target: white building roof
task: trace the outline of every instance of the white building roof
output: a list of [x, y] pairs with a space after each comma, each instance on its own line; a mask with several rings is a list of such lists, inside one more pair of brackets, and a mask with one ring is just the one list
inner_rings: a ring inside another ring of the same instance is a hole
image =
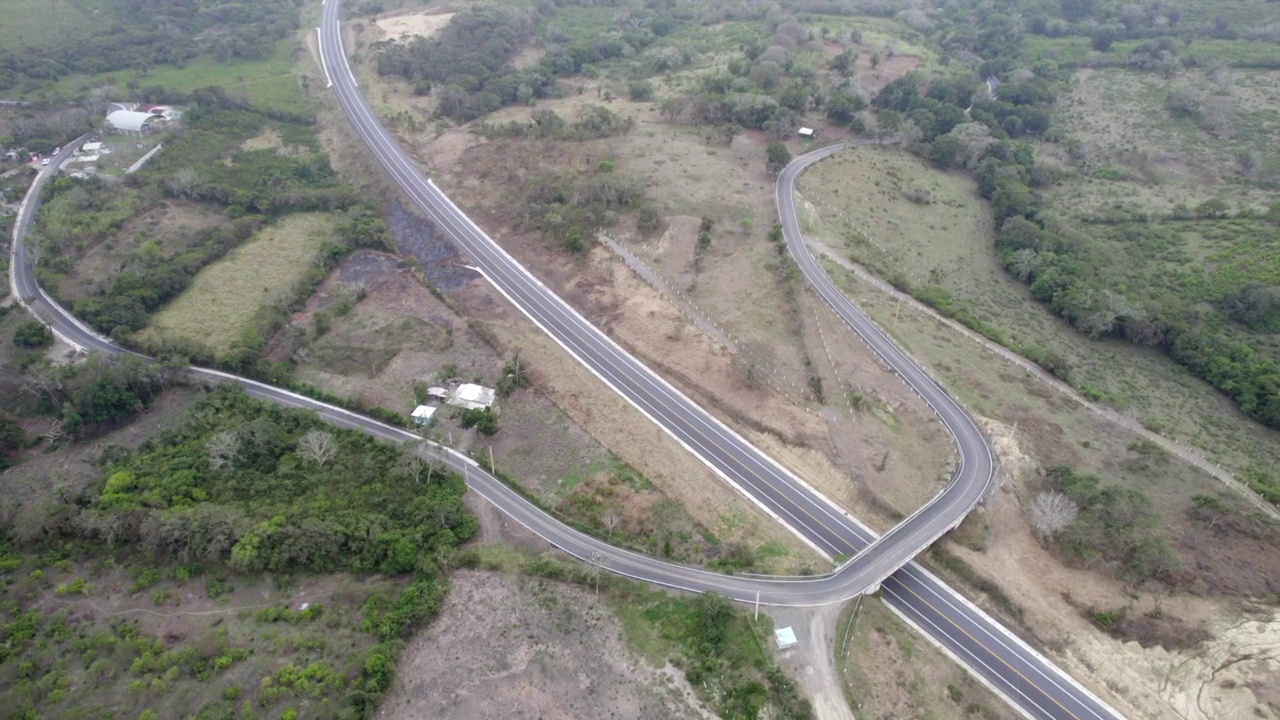
[[792, 628], [791, 626], [775, 629], [775, 641], [779, 649], [785, 649], [793, 646], [797, 644], [797, 638]]
[[112, 112], [107, 115], [106, 120], [107, 124], [116, 129], [136, 132], [140, 132], [143, 128], [155, 116], [151, 113], [122, 110], [118, 110]]
[[447, 388], [436, 386], [432, 386], [427, 389], [428, 396], [442, 398], [446, 398], [449, 394]]
[[101, 150], [103, 146], [103, 143], [99, 141], [100, 142], [86, 142], [81, 146], [81, 150], [85, 152], [96, 152]]
[[798, 134], [802, 136], [813, 136], [815, 131], [811, 128], [806, 127], [802, 127], [798, 129]]
[[432, 418], [437, 409], [436, 407], [423, 405], [419, 405], [411, 412], [411, 417], [415, 418], [428, 420]]
[[490, 407], [494, 401], [497, 390], [473, 384], [462, 384], [446, 399], [448, 404], [469, 409], [480, 409]]

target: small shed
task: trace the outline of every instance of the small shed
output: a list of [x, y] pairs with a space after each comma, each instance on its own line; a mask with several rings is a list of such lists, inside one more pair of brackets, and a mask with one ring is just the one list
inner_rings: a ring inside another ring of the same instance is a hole
[[802, 127], [796, 132], [800, 137], [812, 139], [812, 138], [816, 137], [816, 131], [812, 128], [806, 127]]
[[411, 416], [415, 424], [422, 425], [426, 425], [430, 424], [437, 408], [432, 406], [420, 405], [412, 411]]
[[87, 153], [99, 153], [103, 148], [103, 142], [99, 141], [94, 142], [86, 142], [81, 147], [81, 151]]
[[433, 386], [427, 389], [427, 396], [443, 400], [447, 398], [449, 394], [448, 390], [445, 387]]
[[792, 647], [796, 645], [798, 640], [791, 626], [780, 628], [775, 629], [775, 642], [779, 650], [784, 650]]
[[493, 403], [496, 395], [496, 389], [487, 388], [474, 384], [462, 384], [451, 393], [446, 401], [448, 404], [467, 409], [481, 409], [490, 407]]

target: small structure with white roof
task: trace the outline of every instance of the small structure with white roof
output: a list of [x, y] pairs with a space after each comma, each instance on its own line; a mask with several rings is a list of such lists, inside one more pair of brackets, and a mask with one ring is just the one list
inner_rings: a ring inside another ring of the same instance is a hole
[[791, 626], [780, 628], [775, 629], [775, 642], [779, 650], [786, 650], [796, 645], [798, 640]]
[[414, 422], [419, 425], [426, 425], [430, 424], [437, 409], [436, 407], [424, 405], [419, 405], [412, 411], [411, 416]]
[[106, 115], [106, 125], [108, 129], [120, 133], [138, 135], [146, 134], [156, 130], [154, 123], [161, 116], [148, 112], [141, 112], [129, 110], [116, 110]]
[[816, 136], [816, 131], [812, 128], [806, 127], [802, 127], [796, 132], [799, 136], [812, 139]]
[[87, 142], [80, 147], [81, 152], [88, 153], [99, 153], [103, 148], [103, 142], [99, 141]]
[[427, 396], [443, 400], [447, 399], [449, 392], [446, 388], [438, 386], [432, 386], [427, 388]]
[[496, 394], [496, 390], [492, 388], [486, 388], [479, 385], [469, 383], [460, 385], [445, 399], [448, 404], [466, 409], [482, 409], [492, 407]]

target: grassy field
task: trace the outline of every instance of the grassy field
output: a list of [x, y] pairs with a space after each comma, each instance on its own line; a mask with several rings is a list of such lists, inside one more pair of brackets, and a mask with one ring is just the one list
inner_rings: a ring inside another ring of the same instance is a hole
[[218, 62], [208, 55], [199, 56], [183, 67], [161, 67], [143, 75], [132, 69], [90, 76], [74, 75], [61, 78], [52, 88], [52, 94], [64, 97], [75, 97], [104, 86], [114, 86], [121, 97], [129, 95], [128, 86], [132, 81], [143, 87], [160, 86], [172, 91], [187, 92], [211, 86], [220, 86], [231, 92], [244, 95], [256, 106], [300, 113], [308, 112], [309, 106], [299, 84], [299, 71], [295, 53], [302, 52], [295, 40], [285, 39], [277, 42], [271, 56], [262, 60], [240, 60], [232, 62]]
[[[1238, 471], [1254, 466], [1273, 467], [1280, 459], [1276, 434], [1241, 416], [1226, 398], [1155, 351], [1116, 341], [1091, 340], [1072, 329], [1031, 298], [1027, 289], [1004, 271], [996, 257], [989, 212], [966, 175], [938, 173], [916, 157], [891, 149], [866, 148], [842, 154], [808, 171], [799, 184], [802, 195], [816, 207], [817, 236], [828, 245], [884, 277], [903, 281], [914, 290], [940, 289], [951, 295], [954, 303], [1004, 331], [1012, 341], [1044, 347], [1069, 359], [1073, 383], [1094, 393], [1150, 426], [1198, 447], [1224, 465]], [[931, 195], [929, 204], [912, 203], [904, 193], [919, 189]]]
[[[1232, 202], [1263, 208], [1275, 197], [1270, 188], [1280, 177], [1280, 150], [1272, 140], [1280, 121], [1280, 71], [1242, 70], [1212, 73], [1188, 70], [1171, 79], [1117, 68], [1077, 72], [1072, 88], [1055, 107], [1055, 124], [1063, 142], [1043, 146], [1042, 153], [1064, 165], [1080, 167], [1080, 176], [1067, 178], [1050, 192], [1050, 202], [1063, 214], [1095, 214], [1121, 200], [1164, 215], [1180, 202], [1193, 206], [1219, 193]], [[1183, 98], [1183, 112], [1170, 111], [1170, 98]]]
[[293, 214], [260, 231], [257, 237], [199, 273], [189, 288], [154, 318], [144, 334], [164, 332], [203, 343], [218, 353], [224, 353], [254, 330], [253, 322], [261, 307], [289, 298], [296, 285], [304, 276], [332, 231], [332, 218], [325, 214]]
[[102, 13], [111, 11], [111, 3], [106, 0], [6, 0], [0, 4], [0, 47], [43, 46], [63, 36], [85, 33], [103, 21]]
[[[839, 623], [835, 649], [838, 669], [857, 717], [878, 718], [936, 718], [965, 717], [986, 720], [1001, 720], [1015, 718], [1017, 714], [974, 680], [972, 676], [944, 656], [883, 605], [877, 597], [863, 601], [855, 619], [852, 604], [844, 612]], [[841, 652], [847, 631], [847, 652]]]

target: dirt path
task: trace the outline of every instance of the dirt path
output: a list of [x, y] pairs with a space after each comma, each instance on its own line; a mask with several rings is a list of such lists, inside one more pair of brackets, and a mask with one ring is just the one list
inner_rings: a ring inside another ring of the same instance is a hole
[[836, 628], [841, 609], [839, 605], [812, 609], [773, 608], [771, 614], [777, 627], [792, 627], [798, 639], [797, 646], [783, 652], [779, 662], [792, 671], [803, 688], [803, 693], [812, 702], [817, 720], [856, 720], [844, 693], [839, 673], [834, 663], [833, 652]]

